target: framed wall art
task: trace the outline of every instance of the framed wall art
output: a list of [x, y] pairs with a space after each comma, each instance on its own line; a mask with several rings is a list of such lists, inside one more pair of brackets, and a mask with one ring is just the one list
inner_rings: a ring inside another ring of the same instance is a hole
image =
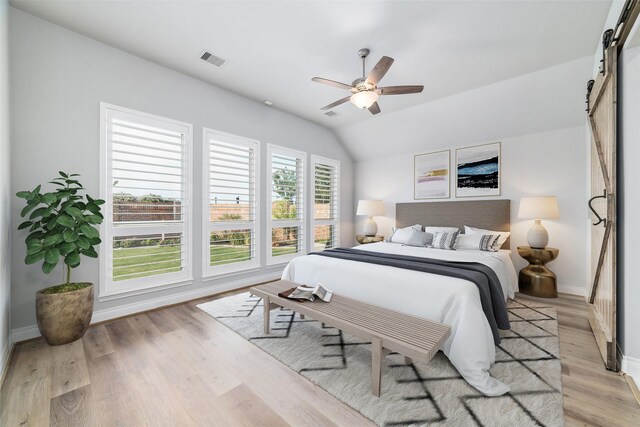
[[499, 196], [501, 191], [501, 142], [456, 149], [456, 197]]
[[414, 155], [414, 199], [425, 199], [446, 198], [450, 198], [450, 150]]

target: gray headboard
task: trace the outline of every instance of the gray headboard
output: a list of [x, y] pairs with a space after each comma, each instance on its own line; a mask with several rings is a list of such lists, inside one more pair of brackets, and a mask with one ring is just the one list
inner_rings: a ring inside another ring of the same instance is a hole
[[[510, 200], [500, 200], [466, 201], [396, 203], [396, 226], [400, 228], [418, 224], [432, 226], [442, 226], [457, 227], [464, 231], [464, 225], [499, 231], [510, 231]], [[507, 240], [502, 247], [509, 250], [511, 240]]]

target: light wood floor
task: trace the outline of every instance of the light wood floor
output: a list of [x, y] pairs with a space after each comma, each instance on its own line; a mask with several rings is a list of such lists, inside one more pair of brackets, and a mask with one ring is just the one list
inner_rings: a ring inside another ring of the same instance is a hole
[[[64, 346], [49, 347], [40, 339], [20, 344], [15, 349], [0, 396], [1, 426], [145, 426], [281, 426], [370, 426], [371, 422], [199, 310], [195, 306], [207, 298], [92, 326], [82, 340]], [[624, 378], [604, 369], [586, 318], [585, 306], [581, 298], [564, 295], [557, 299], [545, 301], [557, 307], [559, 316], [565, 414], [567, 425], [640, 426], [640, 409]]]

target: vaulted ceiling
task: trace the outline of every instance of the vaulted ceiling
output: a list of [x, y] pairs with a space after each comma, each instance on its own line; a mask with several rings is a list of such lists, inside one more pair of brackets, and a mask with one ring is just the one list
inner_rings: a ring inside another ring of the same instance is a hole
[[[415, 120], [416, 106], [593, 54], [599, 38], [598, 29], [603, 26], [611, 1], [358, 1], [129, 1], [13, 0], [13, 6], [123, 50], [258, 101], [271, 100], [274, 107], [333, 129], [347, 138], [356, 123], [370, 120], [385, 124], [385, 116], [409, 108], [408, 120]], [[381, 97], [382, 114], [374, 117], [348, 103], [335, 108], [336, 117], [326, 117], [319, 108], [348, 94], [342, 90], [310, 82], [312, 77], [319, 76], [349, 83], [361, 74], [361, 65], [356, 53], [363, 46], [371, 49], [368, 69], [384, 54], [396, 60], [381, 85], [423, 84], [426, 88], [422, 94]], [[217, 68], [199, 59], [204, 49], [229, 60], [223, 68]]]

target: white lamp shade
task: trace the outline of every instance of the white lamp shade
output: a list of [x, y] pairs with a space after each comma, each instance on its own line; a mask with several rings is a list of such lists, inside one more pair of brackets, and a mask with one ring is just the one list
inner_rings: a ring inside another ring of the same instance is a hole
[[384, 204], [382, 200], [360, 200], [358, 203], [356, 215], [365, 215], [371, 217], [376, 216], [380, 216], [384, 215]]
[[534, 197], [525, 197], [521, 198], [519, 208], [518, 217], [524, 219], [556, 219], [560, 218], [557, 200], [556, 196], [538, 196]]
[[350, 101], [359, 108], [364, 109], [368, 109], [372, 104], [376, 102], [379, 96], [376, 92], [370, 91], [362, 91], [354, 94], [350, 97]]

